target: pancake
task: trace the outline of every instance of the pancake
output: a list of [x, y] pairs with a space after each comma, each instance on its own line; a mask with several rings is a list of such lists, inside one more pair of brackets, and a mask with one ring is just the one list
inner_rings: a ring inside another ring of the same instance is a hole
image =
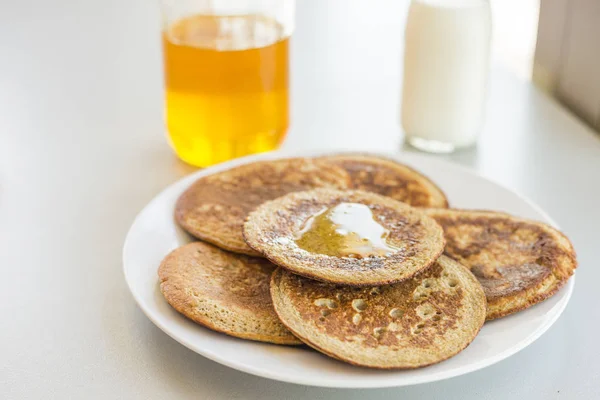
[[500, 212], [435, 209], [426, 211], [444, 227], [447, 242], [445, 254], [468, 267], [479, 280], [485, 291], [488, 303], [487, 320], [505, 316], [524, 309], [542, 301], [557, 292], [566, 282], [577, 266], [575, 251], [567, 237], [547, 224], [515, 217]]
[[448, 202], [444, 193], [428, 178], [412, 168], [388, 158], [374, 155], [355, 153], [347, 153], [335, 155], [324, 156], [317, 159], [330, 162], [343, 168], [349, 173], [352, 188], [381, 194], [416, 207], [434, 207], [441, 208], [448, 207]]
[[355, 365], [385, 369], [405, 369], [422, 367], [442, 361], [458, 353], [470, 344], [481, 328], [485, 320], [486, 310], [485, 296], [479, 283], [467, 269], [449, 258], [442, 256], [433, 266], [412, 279], [388, 286], [359, 288], [323, 283], [298, 276], [279, 268], [272, 276], [271, 291], [274, 307], [282, 322], [301, 340], [322, 353]]
[[200, 178], [185, 192], [181, 195], [176, 204], [175, 217], [178, 223], [190, 234], [226, 250], [249, 255], [258, 255], [258, 253], [247, 246], [242, 237], [242, 225], [249, 211], [265, 201], [279, 197], [287, 193], [319, 187], [347, 188], [349, 176], [342, 168], [323, 162], [300, 158], [295, 158], [251, 163]]
[[445, 244], [442, 229], [436, 222], [417, 209], [387, 197], [363, 191], [343, 191], [331, 189], [315, 189], [310, 191], [292, 193], [265, 203], [249, 214], [244, 227], [244, 236], [248, 244], [274, 263], [297, 274], [322, 281], [359, 286], [386, 284], [405, 280], [432, 265], [442, 252]]
[[169, 304], [180, 313], [197, 323], [216, 331], [240, 338], [280, 344], [300, 344], [299, 340], [292, 335], [280, 322], [273, 308], [269, 290], [269, 282], [274, 266], [266, 260], [226, 252], [207, 243], [193, 242], [171, 252], [162, 262], [158, 271], [161, 292]]

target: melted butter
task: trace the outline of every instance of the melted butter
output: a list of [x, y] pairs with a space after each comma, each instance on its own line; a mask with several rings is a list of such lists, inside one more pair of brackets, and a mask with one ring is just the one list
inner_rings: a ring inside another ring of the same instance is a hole
[[352, 203], [341, 203], [333, 207], [325, 209], [310, 217], [302, 227], [295, 239], [295, 243], [301, 248], [309, 252], [333, 256], [361, 258], [372, 256], [382, 256], [389, 255], [399, 249], [389, 245], [386, 241], [390, 231], [375, 220], [370, 208], [364, 204]]

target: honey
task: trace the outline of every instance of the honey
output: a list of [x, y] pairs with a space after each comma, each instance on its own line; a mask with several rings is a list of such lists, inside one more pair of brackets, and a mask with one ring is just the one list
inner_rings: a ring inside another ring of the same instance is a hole
[[283, 139], [288, 127], [288, 47], [289, 37], [285, 35], [283, 27], [272, 19], [259, 15], [216, 16], [212, 15], [193, 15], [177, 21], [167, 27], [163, 33], [163, 50], [166, 93], [165, 110], [166, 125], [171, 144], [180, 158], [193, 165], [202, 167], [249, 154], [274, 150]]
[[295, 239], [295, 243], [301, 248], [312, 253], [323, 254], [331, 256], [359, 258], [364, 258], [372, 256], [385, 256], [395, 252], [399, 249], [386, 242], [390, 232], [375, 219], [371, 210], [367, 205], [356, 203], [341, 203], [336, 206], [324, 209], [309, 218], [304, 224]]

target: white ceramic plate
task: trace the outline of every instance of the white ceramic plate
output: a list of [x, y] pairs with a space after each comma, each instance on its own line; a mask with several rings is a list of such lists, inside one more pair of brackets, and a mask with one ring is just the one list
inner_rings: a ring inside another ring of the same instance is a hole
[[[199, 177], [257, 160], [298, 156], [315, 156], [316, 152], [299, 154], [275, 152], [235, 160], [199, 171], [171, 185], [151, 201], [136, 218], [126, 238], [123, 257], [125, 277], [135, 299], [145, 314], [163, 331], [188, 348], [210, 359], [238, 370], [275, 380], [317, 386], [355, 388], [369, 388], [410, 385], [440, 380], [468, 373], [491, 365], [516, 353], [536, 340], [556, 321], [568, 302], [574, 286], [574, 277], [553, 297], [524, 311], [486, 324], [471, 345], [457, 356], [435, 365], [421, 369], [400, 371], [381, 371], [351, 366], [331, 359], [307, 348], [280, 346], [242, 340], [211, 331], [188, 320], [172, 309], [159, 292], [157, 269], [163, 257], [172, 250], [190, 241], [190, 237], [174, 223], [173, 213], [176, 200], [183, 191]], [[525, 198], [466, 169], [438, 159], [412, 154], [400, 154], [393, 157], [421, 171], [437, 183], [447, 195], [452, 206], [462, 208], [476, 208], [505, 211], [518, 216], [554, 223], [539, 208]]]

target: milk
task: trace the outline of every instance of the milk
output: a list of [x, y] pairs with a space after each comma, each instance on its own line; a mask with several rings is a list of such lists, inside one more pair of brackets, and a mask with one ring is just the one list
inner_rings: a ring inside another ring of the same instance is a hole
[[475, 142], [483, 121], [486, 98], [490, 52], [491, 24], [490, 6], [487, 0], [412, 0], [407, 21], [405, 41], [404, 74], [401, 119], [407, 140], [417, 147], [430, 151], [445, 152], [471, 145]]

